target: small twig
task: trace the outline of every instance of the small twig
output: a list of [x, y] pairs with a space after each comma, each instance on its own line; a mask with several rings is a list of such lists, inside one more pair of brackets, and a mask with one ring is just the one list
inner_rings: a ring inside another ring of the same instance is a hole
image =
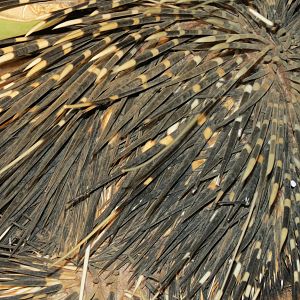
[[79, 300], [83, 300], [84, 294], [85, 285], [86, 281], [88, 266], [89, 259], [90, 253], [90, 245], [88, 245], [85, 252], [84, 262], [82, 275], [81, 279], [81, 283], [79, 296]]

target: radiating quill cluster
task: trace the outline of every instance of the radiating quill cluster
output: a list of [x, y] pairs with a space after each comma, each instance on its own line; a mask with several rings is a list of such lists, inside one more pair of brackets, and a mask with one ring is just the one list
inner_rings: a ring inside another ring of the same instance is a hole
[[[90, 247], [89, 266], [101, 273], [104, 269], [114, 271], [126, 266], [132, 270], [132, 281], [144, 286], [150, 299], [275, 299], [282, 289], [290, 286], [294, 300], [300, 297], [299, 227], [300, 217], [300, 0], [197, 1], [189, 0], [83, 0], [79, 4], [51, 13], [25, 36], [0, 41], [0, 67], [21, 60], [18, 68], [0, 77], [0, 299], [19, 299], [56, 293], [59, 288], [44, 290], [32, 278], [42, 276], [35, 265], [29, 270], [25, 256], [51, 257], [54, 264], [58, 256], [82, 264], [86, 246]], [[0, 10], [31, 3], [48, 1], [1, 0]], [[44, 258], [45, 273], [52, 279], [53, 271]], [[29, 276], [27, 281], [20, 280], [20, 274]]]

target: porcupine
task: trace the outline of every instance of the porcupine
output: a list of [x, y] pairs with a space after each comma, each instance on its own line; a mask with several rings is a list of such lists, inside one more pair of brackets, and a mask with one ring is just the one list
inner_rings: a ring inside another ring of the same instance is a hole
[[[0, 182], [1, 200], [0, 204], [1, 298], [10, 299], [55, 294], [61, 287], [51, 276], [57, 265], [49, 266], [49, 261], [56, 262], [55, 258], [72, 259], [80, 266], [89, 248], [88, 265], [98, 272], [108, 269], [112, 272], [128, 265], [132, 271], [131, 281], [145, 286], [150, 298], [173, 299], [274, 299], [286, 285], [291, 287], [293, 299], [299, 298], [299, 206], [300, 85], [299, 74], [300, 4], [298, 0], [209, 1], [91, 0], [50, 14], [47, 19], [33, 28], [27, 37], [6, 39], [0, 42], [0, 63], [4, 64], [24, 58], [29, 59], [15, 70], [1, 76], [0, 113]], [[20, 5], [44, 1], [2, 0], [0, 10]]]

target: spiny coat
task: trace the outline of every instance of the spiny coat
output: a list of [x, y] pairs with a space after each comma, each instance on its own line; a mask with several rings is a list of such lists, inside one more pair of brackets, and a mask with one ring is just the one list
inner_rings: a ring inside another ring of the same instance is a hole
[[[133, 280], [143, 279], [151, 297], [170, 299], [270, 299], [286, 286], [291, 285], [294, 300], [300, 297], [299, 275], [300, 180], [300, 0], [209, 1], [91, 0], [53, 13], [33, 29], [28, 36], [0, 41], [0, 63], [5, 64], [23, 58], [29, 59], [15, 70], [0, 77], [0, 195], [0, 256], [0, 286], [21, 286], [39, 276], [45, 278], [54, 267], [43, 266], [43, 271], [22, 272], [22, 257], [36, 253], [44, 256], [59, 257], [71, 250], [68, 257], [74, 256], [81, 263], [87, 244], [92, 248], [89, 263], [94, 268], [115, 270], [127, 264], [134, 270]], [[1, 0], [0, 10], [20, 5], [23, 1]], [[45, 24], [52, 25], [49, 30], [39, 31]], [[11, 290], [3, 288], [1, 292], [8, 297]], [[21, 296], [36, 295], [30, 289]], [[54, 288], [42, 292], [54, 293]], [[25, 1], [31, 3], [44, 1]]]

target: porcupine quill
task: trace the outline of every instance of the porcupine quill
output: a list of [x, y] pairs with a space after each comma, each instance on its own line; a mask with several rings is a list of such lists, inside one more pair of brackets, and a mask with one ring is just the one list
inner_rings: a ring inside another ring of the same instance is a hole
[[[299, 228], [300, 224], [299, 156], [300, 134], [300, 0], [211, 1], [83, 0], [79, 4], [53, 12], [28, 32], [27, 36], [0, 41], [0, 62], [2, 66], [22, 59], [22, 64], [16, 70], [0, 75], [0, 261], [0, 299], [27, 299], [31, 297], [55, 297], [63, 287], [60, 277], [70, 277], [68, 266], [62, 267], [63, 260], [81, 266], [88, 246], [88, 266], [99, 274], [105, 270], [112, 272], [128, 266], [132, 271], [131, 282], [144, 286], [149, 299], [275, 299], [285, 287], [290, 287], [293, 299], [300, 298]], [[48, 1], [1, 0], [0, 11], [21, 5]]]

